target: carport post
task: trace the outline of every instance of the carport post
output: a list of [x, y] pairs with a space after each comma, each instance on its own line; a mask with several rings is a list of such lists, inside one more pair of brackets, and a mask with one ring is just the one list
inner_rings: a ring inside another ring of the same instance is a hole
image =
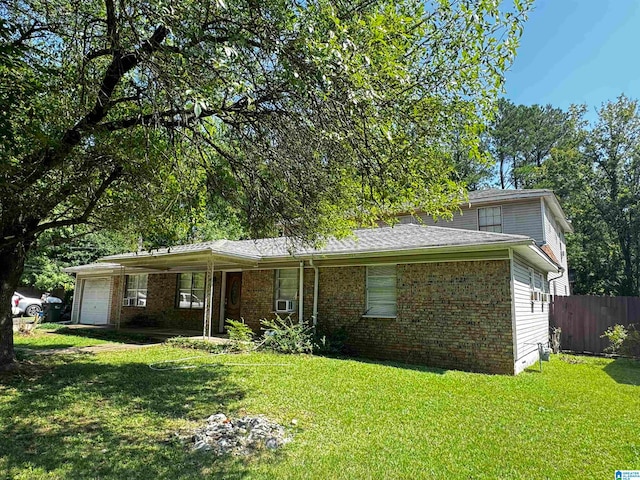
[[118, 330], [120, 329], [122, 308], [124, 299], [126, 285], [125, 284], [126, 280], [125, 267], [121, 265], [120, 269], [120, 273], [118, 289], [117, 296], [116, 295], [117, 300], [115, 320], [116, 322], [116, 329]]
[[214, 303], [213, 301], [214, 283], [215, 279], [214, 274], [214, 261], [212, 259], [207, 261], [207, 271], [208, 291], [205, 295], [205, 303], [203, 327], [203, 338], [211, 338], [212, 322], [212, 315]]

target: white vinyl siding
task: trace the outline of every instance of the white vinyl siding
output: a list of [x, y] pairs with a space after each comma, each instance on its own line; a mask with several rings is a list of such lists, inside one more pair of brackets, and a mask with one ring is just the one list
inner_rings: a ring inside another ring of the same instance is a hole
[[396, 265], [389, 266], [375, 266], [367, 267], [366, 288], [366, 310], [365, 315], [371, 317], [395, 317], [397, 312], [396, 270]]
[[[529, 236], [538, 242], [542, 243], [544, 239], [543, 230], [543, 222], [540, 202], [539, 198], [514, 203], [504, 203], [500, 204], [502, 211], [502, 233], [509, 234], [516, 234]], [[462, 207], [460, 212], [454, 212], [452, 220], [440, 220], [436, 222], [429, 216], [420, 214], [420, 218], [425, 225], [433, 225], [442, 227], [463, 229], [468, 230], [478, 230], [478, 208], [485, 208], [484, 204], [482, 207]], [[401, 223], [417, 223], [419, 221], [410, 216], [401, 216], [399, 219]], [[497, 205], [485, 205], [488, 207]]]
[[513, 263], [513, 272], [515, 327], [516, 349], [516, 362], [537, 349], [537, 342], [547, 343], [548, 339], [549, 319], [548, 304], [544, 303], [544, 311], [540, 300], [532, 300], [531, 287], [538, 288], [543, 291], [545, 282], [541, 280], [541, 272], [533, 270], [519, 257], [515, 255]]
[[[424, 214], [420, 215], [420, 219], [425, 225], [470, 230], [477, 230], [478, 227], [477, 222], [477, 214], [476, 209], [462, 208], [460, 212], [454, 212], [452, 220], [447, 220], [441, 219], [436, 222], [432, 217]], [[408, 220], [412, 217], [400, 217], [400, 221], [403, 223], [418, 223]]]
[[276, 300], [289, 300], [296, 301], [298, 296], [299, 272], [299, 269], [276, 269], [275, 292], [275, 296]]
[[126, 286], [124, 300], [124, 306], [130, 306], [145, 307], [146, 305], [148, 280], [148, 274], [140, 274], [136, 275], [126, 275]]
[[[562, 296], [570, 295], [568, 272], [568, 261], [566, 255], [566, 246], [563, 232], [560, 226], [556, 221], [548, 204], [545, 204], [545, 213], [544, 224], [546, 240], [557, 259], [565, 269], [563, 275], [556, 279], [551, 281], [551, 294]], [[552, 279], [560, 275], [557, 273], [550, 273], [548, 278]]]
[[542, 212], [539, 199], [516, 203], [503, 204], [502, 208], [503, 222], [503, 233], [510, 234], [526, 235], [532, 238], [537, 242], [541, 243], [544, 241]]
[[493, 207], [488, 207], [478, 208], [478, 230], [498, 233], [502, 233], [502, 210], [500, 206]]

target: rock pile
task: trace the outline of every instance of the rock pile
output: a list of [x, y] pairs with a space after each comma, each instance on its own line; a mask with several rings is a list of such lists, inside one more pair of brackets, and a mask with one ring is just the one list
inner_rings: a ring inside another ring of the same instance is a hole
[[221, 413], [209, 416], [204, 426], [197, 429], [191, 438], [191, 448], [196, 451], [209, 451], [218, 456], [229, 454], [243, 456], [249, 455], [264, 448], [274, 450], [291, 441], [287, 435], [283, 426], [269, 420], [263, 416], [248, 416], [232, 419]]

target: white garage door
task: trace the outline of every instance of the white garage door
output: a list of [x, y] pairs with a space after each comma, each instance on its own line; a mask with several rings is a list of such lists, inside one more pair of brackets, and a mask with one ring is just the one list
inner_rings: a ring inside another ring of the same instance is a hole
[[110, 279], [106, 278], [99, 278], [95, 279], [86, 279], [84, 282], [79, 322], [83, 324], [99, 325], [108, 323], [110, 292]]

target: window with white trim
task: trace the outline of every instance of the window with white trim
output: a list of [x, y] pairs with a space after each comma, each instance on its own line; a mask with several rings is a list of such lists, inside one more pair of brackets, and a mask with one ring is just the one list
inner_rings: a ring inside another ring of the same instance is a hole
[[200, 309], [204, 308], [205, 293], [206, 273], [180, 273], [178, 277], [176, 297], [176, 307], [182, 309]]
[[148, 276], [147, 274], [137, 274], [135, 275], [126, 275], [126, 282], [125, 293], [123, 303], [124, 306], [129, 306], [146, 307]]
[[536, 301], [545, 302], [549, 302], [549, 286], [547, 281], [541, 273], [536, 272], [530, 268], [529, 271], [529, 279], [531, 298], [532, 302]]
[[373, 266], [367, 267], [366, 276], [366, 309], [365, 316], [376, 317], [395, 317], [397, 313], [396, 269], [396, 265], [389, 265], [387, 266]]
[[502, 233], [502, 218], [501, 205], [496, 207], [488, 207], [478, 208], [478, 228], [480, 231], [484, 231]]
[[[275, 307], [276, 311], [295, 311], [295, 302], [298, 297], [299, 271], [298, 269], [276, 269], [275, 286]], [[289, 308], [283, 308], [288, 304], [281, 301], [290, 301]]]

